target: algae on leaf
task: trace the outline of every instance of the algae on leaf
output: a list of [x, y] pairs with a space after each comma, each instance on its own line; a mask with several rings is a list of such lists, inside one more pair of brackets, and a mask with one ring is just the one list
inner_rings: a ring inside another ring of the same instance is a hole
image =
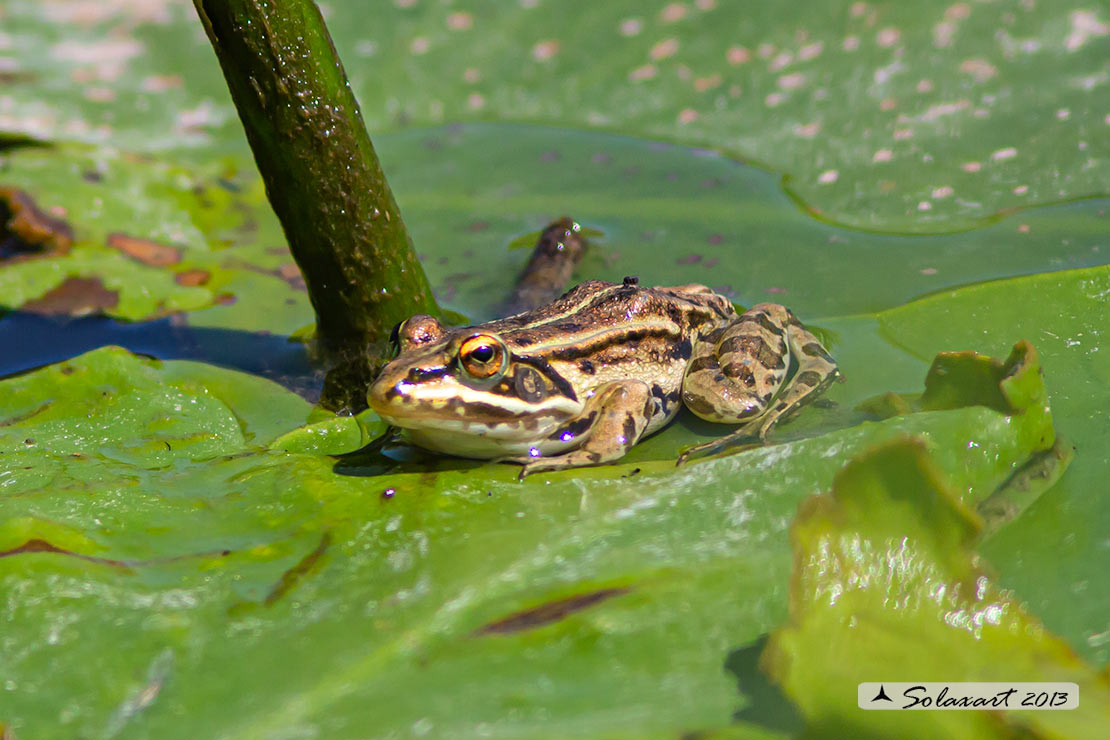
[[[99, 148], [63, 144], [56, 147], [18, 148], [0, 158], [0, 182], [16, 190], [43, 212], [53, 214], [68, 232], [72, 246], [64, 253], [27, 253], [15, 259], [0, 259], [0, 309], [19, 309], [52, 315], [98, 313], [132, 321], [146, 320], [173, 314], [217, 313], [219, 327], [290, 333], [312, 317], [300, 274], [290, 258], [257, 179], [237, 178], [235, 168], [220, 162], [186, 168], [170, 161]], [[232, 316], [227, 315], [232, 303], [238, 305]], [[0, 235], [8, 232], [0, 223]]]

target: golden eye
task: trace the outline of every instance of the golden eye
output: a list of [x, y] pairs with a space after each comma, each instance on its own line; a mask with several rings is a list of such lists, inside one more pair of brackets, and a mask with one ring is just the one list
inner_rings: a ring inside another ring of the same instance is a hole
[[503, 362], [505, 353], [501, 342], [494, 337], [487, 335], [475, 335], [465, 340], [461, 346], [459, 353], [460, 363], [465, 372], [475, 379], [487, 379], [503, 371]]

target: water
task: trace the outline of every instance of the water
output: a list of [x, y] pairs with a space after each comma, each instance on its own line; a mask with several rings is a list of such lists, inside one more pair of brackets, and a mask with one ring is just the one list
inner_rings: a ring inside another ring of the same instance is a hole
[[100, 316], [74, 318], [46, 316], [14, 310], [0, 317], [0, 378], [64, 360], [106, 345], [117, 345], [139, 354], [162, 360], [195, 360], [268, 378], [314, 402], [318, 400], [324, 373], [311, 365], [306, 345], [289, 341], [287, 337], [267, 333], [186, 326], [178, 319], [169, 318], [137, 323], [123, 322]]

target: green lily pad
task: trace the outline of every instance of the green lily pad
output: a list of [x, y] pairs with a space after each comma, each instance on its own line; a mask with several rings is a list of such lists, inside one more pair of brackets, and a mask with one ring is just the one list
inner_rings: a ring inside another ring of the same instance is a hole
[[[178, 460], [208, 459], [266, 445], [293, 420], [306, 418], [310, 405], [298, 396], [256, 377], [199, 363], [175, 362], [165, 366], [159, 361], [142, 359], [120, 348], [108, 347], [26, 375], [3, 381], [5, 398], [0, 423], [0, 454], [34, 454], [50, 457], [69, 455], [83, 462], [90, 458], [126, 463], [142, 468], [159, 468]], [[248, 417], [231, 410], [241, 404], [248, 408]]]
[[[324, 736], [434, 731], [444, 735], [596, 736], [721, 728], [744, 702], [722, 670], [731, 650], [771, 630], [785, 615], [785, 585], [791, 561], [785, 530], [800, 499], [828, 486], [845, 458], [908, 433], [921, 438], [970, 506], [988, 497], [1051, 438], [1051, 420], [1023, 406], [1009, 415], [981, 405], [918, 413], [675, 468], [673, 458], [536, 476], [518, 484], [513, 466], [460, 463], [425, 472], [367, 475], [323, 455], [284, 451], [299, 439], [280, 432], [308, 416], [306, 403], [260, 379], [189, 363], [148, 361], [106, 348], [71, 361], [0, 382], [0, 398], [16, 400], [2, 421], [7, 443], [0, 509], [0, 582], [9, 600], [8, 641], [0, 646], [16, 711], [8, 716], [14, 732], [31, 736], [78, 726], [93, 734], [174, 737], [188, 715], [190, 735], [273, 736], [292, 727]], [[26, 409], [32, 399], [70, 398], [75, 431]], [[172, 414], [165, 404], [226, 408], [203, 416], [229, 422], [205, 425]], [[114, 397], [151, 397], [150, 414], [122, 413]], [[1032, 352], [1023, 353], [1010, 374], [1040, 382]], [[116, 451], [152, 440], [172, 439], [131, 460]], [[98, 430], [110, 430], [112, 446], [95, 447]], [[1014, 402], [1044, 403], [1034, 391]], [[482, 675], [482, 682], [459, 683], [465, 675]], [[33, 433], [39, 449], [20, 446]], [[176, 447], [181, 436], [201, 442]]]
[[1063, 635], [1084, 654], [1101, 664], [1110, 661], [1110, 587], [1103, 566], [1109, 544], [1096, 534], [1110, 528], [1110, 506], [1103, 492], [1110, 447], [1105, 421], [1110, 411], [1110, 355], [1102, 344], [1110, 309], [1110, 270], [1103, 267], [984, 284], [935, 296], [880, 315], [881, 333], [918, 359], [927, 358], [942, 348], [971, 347], [990, 354], [1003, 353], [1016, 326], [1038, 346], [1056, 426], [1061, 435], [1076, 447], [1075, 462], [1054, 488], [1051, 504], [1042, 500], [983, 546], [983, 553], [1000, 569], [1002, 585], [1021, 594], [1052, 630]]
[[[983, 224], [1014, 209], [1107, 193], [1105, 167], [1096, 150], [1107, 124], [1101, 94], [1109, 78], [1110, 19], [1104, 8], [1075, 0], [1034, 4], [799, 2], [786, 8], [698, 0], [691, 2], [476, 2], [462, 6], [424, 1], [380, 3], [369, 13], [361, 2], [335, 0], [325, 13], [372, 132], [464, 120], [509, 121], [599, 129], [714, 148], [784, 174], [791, 192], [824, 218], [868, 229], [939, 233]], [[42, 3], [19, 0], [6, 4], [5, 73], [11, 78], [0, 128], [50, 140], [73, 139], [157, 151], [177, 148], [198, 157], [245, 149], [245, 141], [212, 53], [188, 3], [154, 3], [139, 9], [126, 4]]]
[[[1009, 592], [1000, 587], [971, 549], [983, 523], [961, 500], [919, 442], [895, 441], [868, 452], [838, 472], [832, 492], [805, 501], [791, 530], [795, 553], [790, 622], [775, 633], [764, 656], [764, 665], [800, 707], [815, 732], [828, 737], [1100, 738], [1110, 718], [1110, 678], [1081, 661], [1065, 641], [1051, 633]], [[867, 712], [856, 708], [856, 686], [864, 681], [922, 681], [1070, 682], [1079, 685], [1079, 709], [1056, 712], [1020, 711], [1021, 693], [1009, 704], [1010, 711]]]

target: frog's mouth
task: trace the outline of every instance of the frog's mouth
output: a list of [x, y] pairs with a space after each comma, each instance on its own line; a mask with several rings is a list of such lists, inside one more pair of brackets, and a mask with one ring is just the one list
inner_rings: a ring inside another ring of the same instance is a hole
[[429, 392], [431, 385], [442, 385], [448, 371], [445, 365], [433, 364], [429, 366], [397, 370], [392, 363], [384, 368], [378, 378], [372, 383], [367, 392], [367, 402], [371, 409], [385, 420], [398, 426], [410, 427], [414, 425], [405, 421], [439, 417], [449, 418], [454, 409], [446, 409], [447, 404], [453, 394], [445, 387], [442, 393]]
[[443, 387], [437, 394], [427, 385], [421, 386], [419, 398], [415, 393], [416, 386], [406, 381], [382, 377], [371, 385], [366, 397], [370, 408], [387, 423], [406, 430], [438, 432], [509, 440], [536, 439], [552, 433], [560, 425], [581, 411], [576, 405], [564, 399], [553, 397], [539, 404], [528, 404], [518, 399], [497, 398], [479, 393], [464, 394], [455, 388]]
[[368, 388], [367, 399], [369, 407], [382, 419], [396, 426], [406, 427], [419, 426], [413, 422], [437, 416], [435, 405], [419, 401], [411, 393], [412, 385], [404, 380], [395, 380], [382, 375]]

